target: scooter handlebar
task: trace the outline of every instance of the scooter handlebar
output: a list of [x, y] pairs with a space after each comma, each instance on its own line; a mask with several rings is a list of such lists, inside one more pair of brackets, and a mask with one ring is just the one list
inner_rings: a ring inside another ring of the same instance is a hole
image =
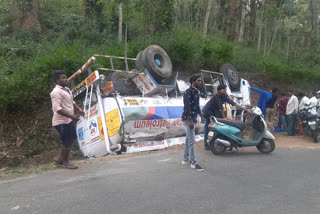
[[211, 123], [215, 123], [219, 125], [223, 125], [223, 123], [217, 121], [216, 117], [212, 116], [210, 116], [210, 119]]

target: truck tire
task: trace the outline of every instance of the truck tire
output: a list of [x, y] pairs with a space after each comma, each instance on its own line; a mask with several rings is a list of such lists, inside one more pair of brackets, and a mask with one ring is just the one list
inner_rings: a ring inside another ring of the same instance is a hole
[[138, 96], [142, 94], [140, 91], [132, 81], [127, 81], [129, 82], [113, 82], [113, 86], [115, 91], [119, 93], [120, 93], [121, 96]]
[[227, 77], [227, 79], [231, 88], [234, 90], [239, 90], [240, 88], [240, 78], [238, 73], [234, 67], [230, 64], [225, 64], [220, 68], [220, 72], [224, 74], [225, 77]]
[[153, 45], [149, 46], [144, 50], [142, 54], [142, 58], [145, 57], [144, 61], [147, 69], [152, 75], [156, 74], [155, 75], [157, 79], [162, 79], [170, 77], [172, 73], [172, 63], [169, 56], [168, 55], [162, 48], [156, 45]]
[[125, 72], [113, 72], [111, 75], [110, 80], [114, 82], [128, 82], [129, 78], [129, 74]]
[[135, 62], [136, 66], [136, 70], [139, 71], [143, 69], [144, 69], [145, 65], [144, 67], [144, 61], [145, 61], [142, 56], [142, 52], [144, 51], [141, 51], [141, 53], [140, 51], [136, 57], [136, 61]]

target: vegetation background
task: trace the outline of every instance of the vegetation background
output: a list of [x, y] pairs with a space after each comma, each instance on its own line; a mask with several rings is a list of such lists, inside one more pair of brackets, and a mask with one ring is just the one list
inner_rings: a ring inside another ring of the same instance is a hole
[[[252, 76], [253, 80], [266, 78], [267, 84], [272, 85], [271, 80], [289, 87], [319, 90], [320, 86], [320, 43], [319, 30], [320, 0], [314, 0], [53, 0], [0, 0], [0, 166], [14, 166], [23, 164], [28, 158], [45, 154], [59, 145], [52, 142], [50, 135], [51, 111], [49, 94], [53, 86], [51, 75], [54, 69], [65, 70], [70, 75], [80, 68], [93, 54], [102, 54], [118, 56], [125, 56], [125, 40], [127, 40], [127, 57], [134, 57], [147, 46], [156, 44], [164, 48], [171, 58], [175, 71], [193, 73], [201, 69], [216, 70], [224, 63], [232, 63], [243, 75]], [[96, 67], [109, 67], [108, 61], [97, 60]], [[125, 65], [120, 61], [115, 64], [120, 68]], [[85, 76], [76, 79], [79, 83]]]

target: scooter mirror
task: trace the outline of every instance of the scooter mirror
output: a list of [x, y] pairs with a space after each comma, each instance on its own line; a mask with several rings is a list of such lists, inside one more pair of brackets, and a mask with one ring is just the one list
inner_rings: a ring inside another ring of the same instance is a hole
[[251, 110], [254, 115], [257, 115], [261, 116], [262, 114], [262, 112], [260, 108], [256, 106], [251, 109], [253, 110]]

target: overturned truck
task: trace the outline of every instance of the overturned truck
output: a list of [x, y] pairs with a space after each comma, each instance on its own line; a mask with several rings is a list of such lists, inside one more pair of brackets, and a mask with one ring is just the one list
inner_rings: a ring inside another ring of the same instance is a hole
[[[172, 63], [166, 52], [158, 46], [151, 45], [139, 53], [136, 58], [120, 57], [101, 55], [93, 55], [86, 64], [67, 80], [71, 82], [82, 73], [88, 70], [88, 77], [78, 85], [71, 89], [75, 100], [85, 110], [85, 116], [80, 118], [76, 126], [77, 136], [80, 149], [86, 157], [97, 157], [106, 155], [111, 153], [134, 152], [161, 149], [172, 145], [183, 144], [185, 140], [185, 131], [181, 117], [183, 109], [183, 93], [189, 87], [188, 83], [178, 79], [178, 73], [172, 75]], [[227, 92], [239, 105], [250, 105], [250, 86], [246, 80], [241, 79], [231, 64], [221, 66], [220, 72], [216, 72], [201, 70], [200, 72], [204, 85], [201, 92], [200, 105], [202, 109], [205, 104], [217, 91], [217, 86], [221, 84], [227, 85]], [[97, 68], [93, 73], [90, 68], [98, 57], [110, 59], [111, 68]], [[115, 70], [113, 59], [125, 60], [125, 70]], [[202, 137], [203, 127], [199, 117], [195, 129], [199, 141]], [[239, 112], [226, 105], [226, 110], [230, 119], [234, 119]], [[128, 61], [135, 61], [135, 69], [129, 70]], [[111, 72], [111, 75], [104, 75], [104, 71]]]

